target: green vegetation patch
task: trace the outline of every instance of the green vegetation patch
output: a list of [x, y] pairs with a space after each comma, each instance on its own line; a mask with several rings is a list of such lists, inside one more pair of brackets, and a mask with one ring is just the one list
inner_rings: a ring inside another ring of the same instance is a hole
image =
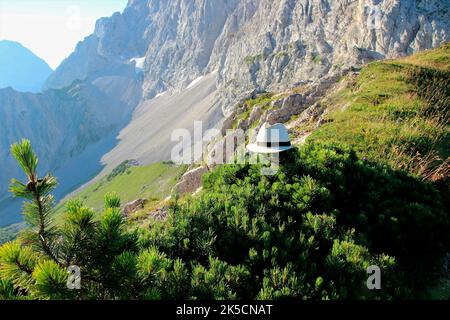
[[[232, 127], [235, 129], [240, 121], [244, 121], [249, 119], [251, 113], [256, 106], [261, 106], [263, 112], [267, 110], [271, 107], [271, 104], [275, 95], [274, 93], [264, 93], [259, 95], [255, 98], [253, 99], [249, 99], [245, 101], [243, 106], [242, 107], [243, 111], [238, 115]], [[251, 123], [250, 126], [252, 125]]]
[[15, 239], [20, 230], [24, 228], [24, 223], [17, 223], [19, 224], [14, 224], [6, 227], [0, 228], [0, 244], [2, 244], [12, 240]]
[[[111, 192], [117, 193], [120, 197], [123, 203], [133, 201], [139, 198], [155, 201], [159, 201], [170, 195], [171, 190], [176, 183], [181, 174], [185, 172], [186, 166], [177, 166], [168, 162], [162, 162], [153, 164], [146, 166], [130, 166], [129, 162], [125, 162], [120, 165], [108, 176], [81, 191], [72, 197], [82, 200], [85, 205], [96, 210], [100, 210], [103, 206], [104, 196]], [[63, 213], [65, 203], [60, 203], [56, 210], [58, 216]]]
[[[196, 298], [213, 297], [217, 299], [230, 298], [272, 299], [291, 298], [314, 299], [348, 299], [399, 298], [426, 297], [427, 286], [438, 284], [442, 259], [449, 248], [448, 235], [449, 221], [444, 202], [439, 193], [432, 185], [385, 166], [359, 159], [355, 153], [346, 147], [313, 143], [282, 155], [280, 172], [273, 176], [261, 176], [261, 165], [226, 165], [218, 168], [204, 178], [204, 190], [198, 197], [173, 203], [167, 223], [154, 226], [143, 235], [143, 242], [160, 250], [172, 258], [199, 263], [204, 266], [200, 272], [193, 272], [191, 279]], [[379, 265], [383, 271], [383, 290], [368, 291], [366, 286], [367, 268], [371, 265]], [[219, 261], [222, 265], [222, 277], [216, 269]], [[208, 285], [200, 284], [209, 279]]]
[[255, 55], [250, 55], [246, 57], [245, 56], [244, 62], [248, 65], [252, 65], [259, 61], [265, 60], [264, 59], [265, 57], [263, 53]]
[[[272, 175], [262, 175], [263, 165], [220, 165], [203, 179], [203, 191], [195, 197], [174, 200], [170, 203], [166, 222], [157, 220], [146, 228], [132, 229], [121, 213], [121, 200], [116, 193], [108, 193], [103, 199], [100, 210], [96, 212], [78, 200], [69, 201], [58, 224], [52, 224], [52, 192], [57, 185], [54, 176], [39, 177], [36, 171], [37, 159], [28, 140], [12, 147], [12, 152], [26, 174], [27, 181], [12, 180], [11, 190], [14, 195], [30, 201], [22, 213], [29, 224], [17, 240], [0, 246], [0, 299], [104, 299], [108, 300], [167, 299], [219, 299], [309, 299], [314, 300], [337, 299], [400, 299], [440, 297], [446, 292], [448, 284], [441, 282], [443, 261], [450, 249], [448, 199], [433, 185], [405, 173], [374, 162], [362, 160], [347, 146], [325, 143], [309, 143], [281, 154], [279, 171]], [[376, 265], [382, 270], [382, 290], [369, 290], [367, 286], [367, 267]], [[83, 284], [76, 291], [68, 288], [68, 266], [79, 266]], [[139, 167], [135, 167], [115, 177], [110, 184], [125, 176], [135, 175]], [[154, 170], [168, 169], [157, 164], [140, 169]]]
[[[373, 62], [363, 69], [353, 85], [335, 94], [332, 100], [336, 105], [330, 107], [333, 111], [326, 116], [324, 125], [310, 136], [309, 140], [345, 143], [353, 147], [360, 156], [382, 163], [388, 164], [395, 168], [403, 169], [433, 181], [448, 179], [448, 167], [450, 128], [448, 124], [450, 104], [450, 75], [443, 63], [443, 56], [448, 55], [448, 45], [441, 48], [400, 61]], [[414, 65], [405, 63], [407, 61], [415, 61]]]
[[450, 42], [438, 49], [434, 49], [423, 51], [407, 57], [401, 59], [399, 61], [418, 66], [425, 67], [442, 70], [443, 71], [450, 71]]

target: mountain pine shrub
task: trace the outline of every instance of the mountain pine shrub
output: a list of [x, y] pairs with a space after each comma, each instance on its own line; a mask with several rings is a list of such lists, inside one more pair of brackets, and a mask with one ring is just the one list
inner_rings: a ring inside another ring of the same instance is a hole
[[[358, 159], [355, 153], [346, 147], [331, 145], [309, 144], [283, 155], [283, 166], [276, 176], [261, 176], [261, 167], [256, 165], [235, 165], [221, 166], [204, 179], [204, 192], [198, 197], [175, 203], [172, 207], [168, 222], [152, 228], [146, 236], [148, 243], [167, 253], [172, 258], [180, 258], [187, 263], [211, 266], [211, 256], [228, 264], [229, 268], [238, 267], [249, 272], [250, 278], [240, 286], [235, 286], [239, 280], [228, 277], [228, 287], [233, 288], [237, 298], [284, 298], [291, 297], [307, 299], [392, 298], [417, 297], [427, 285], [438, 278], [444, 254], [449, 248], [449, 219], [445, 196], [432, 185], [399, 171]], [[366, 286], [367, 267], [377, 264], [383, 271], [383, 291], [369, 291]], [[221, 293], [210, 298], [223, 298]]]
[[[181, 200], [176, 198], [171, 205], [167, 221], [154, 221], [148, 229], [135, 230], [122, 218], [120, 200], [114, 193], [105, 196], [105, 207], [99, 220], [93, 211], [77, 200], [68, 202], [62, 225], [52, 223], [51, 192], [57, 183], [51, 175], [39, 178], [36, 171], [37, 158], [27, 140], [12, 147], [13, 153], [29, 179], [24, 183], [14, 180], [11, 189], [15, 195], [25, 198], [24, 214], [30, 227], [16, 240], [0, 247], [0, 297], [4, 299], [310, 299], [380, 299], [422, 297], [425, 288], [440, 276], [443, 257], [449, 250], [449, 232], [448, 199], [431, 184], [385, 166], [358, 159], [355, 152], [345, 146], [310, 144], [283, 154], [281, 168], [275, 176], [261, 176], [261, 165], [223, 165], [204, 178], [204, 190], [198, 197]], [[369, 291], [366, 285], [368, 266], [376, 265], [382, 269], [382, 290]], [[69, 290], [66, 285], [68, 277], [67, 267], [75, 265], [81, 269], [81, 290]]]

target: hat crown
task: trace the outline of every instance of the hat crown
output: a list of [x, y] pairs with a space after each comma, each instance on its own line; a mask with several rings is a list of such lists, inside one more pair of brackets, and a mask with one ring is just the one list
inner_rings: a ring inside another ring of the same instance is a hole
[[287, 129], [284, 124], [278, 123], [272, 126], [268, 124], [270, 123], [264, 123], [260, 130], [259, 130], [256, 141], [259, 142], [264, 143], [269, 142], [273, 143], [282, 142], [290, 142], [289, 134]]
[[260, 129], [256, 138], [256, 142], [251, 144], [247, 146], [247, 150], [251, 152], [266, 154], [270, 154], [283, 152], [292, 149], [293, 147], [290, 140], [288, 130], [283, 124], [279, 123], [271, 126], [269, 123], [264, 123]]

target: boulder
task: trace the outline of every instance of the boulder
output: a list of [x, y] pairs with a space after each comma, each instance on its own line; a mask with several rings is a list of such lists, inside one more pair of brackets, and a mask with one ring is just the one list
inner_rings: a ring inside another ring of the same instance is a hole
[[299, 94], [293, 94], [289, 96], [282, 99], [277, 100], [272, 103], [272, 109], [268, 112], [266, 121], [272, 124], [277, 123], [283, 123], [289, 120], [294, 114], [298, 114], [302, 112], [306, 106], [305, 105], [305, 100], [303, 95]]
[[168, 208], [166, 207], [161, 207], [163, 208], [159, 208], [149, 213], [149, 216], [155, 220], [162, 221], [167, 219], [168, 212]]
[[144, 207], [147, 202], [147, 200], [143, 199], [138, 199], [131, 202], [127, 203], [124, 207], [123, 211], [124, 215], [128, 216], [129, 215], [140, 210], [144, 209]]
[[202, 183], [202, 176], [210, 170], [206, 166], [202, 166], [191, 170], [185, 173], [182, 177], [179, 183], [174, 187], [174, 191], [178, 193], [180, 197], [181, 196], [190, 193], [192, 194], [200, 188]]
[[261, 105], [258, 105], [254, 107], [250, 114], [248, 121], [248, 125], [252, 126], [251, 125], [259, 120], [263, 112], [263, 109]]

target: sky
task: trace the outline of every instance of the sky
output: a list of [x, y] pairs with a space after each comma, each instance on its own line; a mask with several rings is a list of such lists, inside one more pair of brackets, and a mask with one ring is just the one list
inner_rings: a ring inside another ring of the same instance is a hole
[[0, 0], [0, 40], [10, 40], [19, 42], [45, 61], [54, 69], [75, 50], [76, 44], [94, 31], [95, 23], [98, 18], [110, 16], [115, 12], [122, 12], [126, 5], [128, 0]]

